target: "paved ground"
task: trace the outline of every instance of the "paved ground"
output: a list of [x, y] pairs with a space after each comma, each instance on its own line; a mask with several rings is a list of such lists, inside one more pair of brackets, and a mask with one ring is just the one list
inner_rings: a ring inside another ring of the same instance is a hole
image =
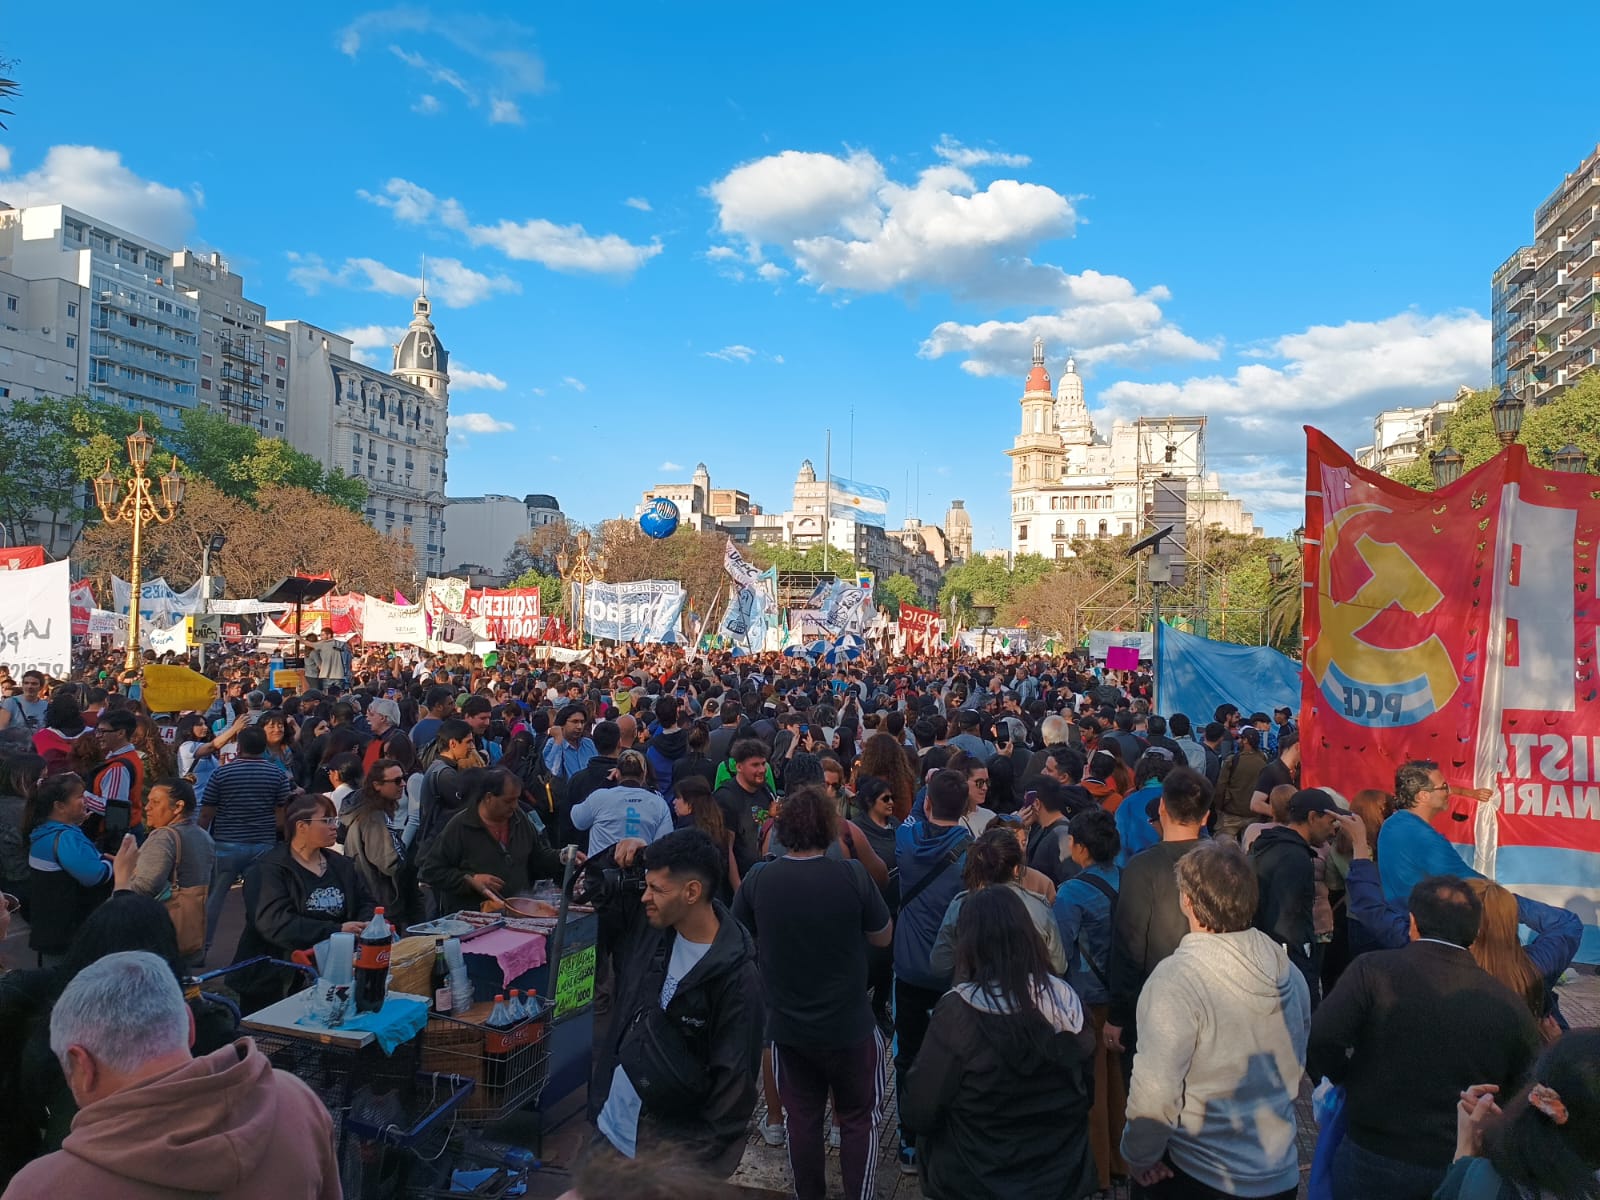
[[[548, 1168], [538, 1176], [529, 1195], [536, 1200], [553, 1200], [570, 1186], [567, 1171], [592, 1133], [584, 1118], [584, 1094], [581, 1089], [553, 1106], [541, 1146]], [[744, 1159], [733, 1180], [752, 1198], [790, 1194], [786, 1150], [766, 1146], [758, 1133], [765, 1116], [764, 1103], [758, 1105]], [[915, 1177], [902, 1176], [897, 1170], [896, 1099], [891, 1071], [878, 1181], [877, 1200], [921, 1200], [922, 1194]], [[1572, 972], [1559, 989], [1563, 1011], [1573, 1027], [1600, 1027], [1600, 978], [1591, 967]], [[224, 913], [209, 964], [215, 966], [229, 962], [243, 924], [241, 892], [236, 888]], [[26, 946], [26, 928], [19, 920], [0, 947], [0, 962], [11, 968], [34, 965]], [[486, 1132], [502, 1141], [533, 1147], [537, 1131], [535, 1122], [520, 1116]], [[1309, 1083], [1301, 1090], [1299, 1142], [1303, 1175], [1308, 1170], [1315, 1143], [1315, 1128], [1309, 1113]], [[842, 1196], [837, 1151], [829, 1152], [830, 1196]], [[1125, 1200], [1129, 1193], [1125, 1185], [1099, 1194], [1096, 1200]]]

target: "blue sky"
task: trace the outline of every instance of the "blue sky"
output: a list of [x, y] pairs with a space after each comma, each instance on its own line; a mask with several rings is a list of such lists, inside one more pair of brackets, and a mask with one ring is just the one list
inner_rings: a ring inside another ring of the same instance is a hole
[[170, 2], [161, 31], [124, 4], [75, 9], [73, 38], [47, 6], [16, 7], [0, 40], [25, 88], [0, 142], [0, 198], [73, 204], [168, 243], [221, 249], [271, 314], [361, 332], [369, 354], [384, 357], [426, 254], [439, 334], [453, 353], [451, 493], [551, 491], [581, 521], [632, 511], [642, 489], [708, 463], [714, 480], [781, 511], [801, 457], [819, 460], [831, 425], [835, 471], [891, 489], [891, 513], [939, 521], [952, 496], [966, 500], [980, 545], [1004, 543], [1008, 447], [1032, 336], [1047, 338], [1051, 376], [1076, 352], [1095, 416], [1206, 412], [1210, 463], [1274, 533], [1295, 525], [1306, 419], [1356, 446], [1378, 407], [1431, 400], [1487, 381], [1489, 273], [1531, 234], [1533, 209], [1600, 138], [1585, 71], [1554, 56], [1594, 34], [1597, 20], [1573, 10], [1545, 68], [1504, 5], [1046, 5], [989, 13], [968, 7], [668, 5], [344, 8], [291, 2], [266, 10]]

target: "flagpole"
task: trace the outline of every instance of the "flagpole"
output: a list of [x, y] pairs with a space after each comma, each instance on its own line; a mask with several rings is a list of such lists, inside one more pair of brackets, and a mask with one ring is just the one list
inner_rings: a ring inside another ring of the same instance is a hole
[[825, 451], [825, 495], [823, 563], [824, 574], [829, 570], [829, 551], [831, 540], [831, 428], [825, 431], [826, 438]]

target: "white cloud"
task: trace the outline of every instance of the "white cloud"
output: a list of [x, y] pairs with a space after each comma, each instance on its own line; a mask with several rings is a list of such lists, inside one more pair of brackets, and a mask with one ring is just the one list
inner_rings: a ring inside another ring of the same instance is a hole
[[962, 370], [977, 376], [1026, 375], [1034, 337], [1042, 337], [1051, 355], [1075, 354], [1083, 368], [1112, 363], [1126, 364], [1189, 359], [1216, 359], [1220, 347], [1200, 343], [1166, 321], [1160, 304], [1170, 297], [1166, 289], [1158, 286], [1141, 293], [1125, 278], [1089, 271], [1066, 277], [1070, 302], [1061, 309], [1012, 321], [992, 320], [974, 324], [946, 321], [934, 328], [918, 352], [927, 359], [954, 354], [963, 355]]
[[[361, 14], [339, 31], [338, 42], [341, 53], [358, 60], [368, 38], [382, 38], [395, 58], [431, 82], [458, 91], [472, 107], [483, 109], [482, 97], [488, 96], [487, 117], [492, 124], [522, 123], [518, 97], [543, 93], [548, 88], [543, 60], [534, 48], [532, 30], [514, 20], [454, 9], [433, 12], [418, 6], [404, 5]], [[429, 52], [425, 55], [408, 43], [421, 43]]]
[[474, 370], [457, 361], [450, 364], [449, 368], [450, 388], [451, 392], [470, 390], [484, 390], [505, 391], [508, 385], [504, 380], [491, 373]]
[[590, 235], [581, 224], [561, 226], [540, 217], [519, 222], [503, 220], [491, 226], [471, 223], [463, 206], [456, 199], [441, 199], [419, 185], [405, 179], [391, 178], [380, 192], [358, 191], [359, 197], [392, 211], [398, 221], [417, 224], [435, 221], [464, 235], [475, 246], [490, 245], [513, 260], [537, 262], [555, 271], [622, 275], [630, 274], [664, 249], [658, 238], [647, 245], [633, 244], [616, 234]]
[[435, 115], [442, 111], [442, 105], [436, 96], [429, 94], [423, 94], [412, 106], [411, 111], [420, 115]]
[[662, 462], [657, 469], [659, 472], [681, 472], [685, 468], [680, 464], [668, 460]]
[[642, 212], [653, 212], [652, 207], [648, 199], [641, 197], [629, 197], [623, 201], [624, 205]]
[[403, 63], [423, 73], [433, 82], [453, 89], [462, 95], [474, 107], [480, 102], [477, 92], [455, 71], [429, 60], [421, 54], [407, 51], [397, 45], [389, 45], [390, 52]]
[[0, 174], [10, 170], [11, 162], [11, 150], [7, 147], [0, 144]]
[[539, 387], [534, 387], [530, 389], [533, 395], [543, 397], [547, 394], [546, 389]]
[[1410, 311], [1379, 320], [1313, 326], [1240, 354], [1245, 360], [1230, 374], [1193, 377], [1178, 383], [1115, 382], [1099, 398], [1112, 416], [1144, 414], [1205, 414], [1208, 418], [1208, 459], [1230, 490], [1256, 512], [1257, 518], [1279, 516], [1281, 524], [1303, 507], [1302, 424], [1311, 422], [1345, 445], [1361, 445], [1371, 440], [1373, 416], [1384, 408], [1425, 404], [1451, 396], [1460, 385], [1485, 386], [1489, 375], [1490, 322], [1473, 311], [1455, 311], [1431, 316]]
[[945, 133], [933, 150], [937, 156], [959, 168], [969, 168], [988, 165], [1011, 167], [1026, 167], [1032, 162], [1030, 156], [965, 146]]
[[487, 413], [479, 412], [451, 412], [448, 417], [448, 425], [451, 433], [460, 434], [494, 434], [514, 431], [515, 427], [512, 423], [500, 420]]
[[525, 123], [523, 115], [519, 106], [515, 101], [501, 97], [493, 97], [490, 103], [490, 123], [495, 124], [506, 124], [521, 125]]
[[784, 364], [785, 360], [782, 354], [773, 355], [773, 360], [776, 364], [780, 365]]
[[771, 283], [775, 283], [789, 276], [790, 272], [770, 262], [764, 262], [757, 269], [758, 276], [764, 281]]
[[823, 291], [918, 293], [933, 288], [961, 296], [1010, 303], [1060, 302], [1070, 294], [1071, 277], [1058, 267], [1033, 262], [1027, 255], [1042, 242], [1073, 234], [1078, 217], [1071, 199], [1046, 186], [1009, 179], [996, 180], [981, 189], [968, 173], [948, 163], [928, 168], [910, 184], [895, 182], [872, 154], [854, 150], [847, 157], [789, 150], [738, 166], [707, 189], [718, 208], [718, 229], [732, 242], [743, 242], [752, 265], [762, 263], [769, 247], [790, 258], [802, 280]]
[[714, 358], [729, 362], [747, 363], [757, 356], [758, 351], [751, 347], [739, 344], [734, 344], [715, 351], [705, 352], [705, 356]]
[[359, 361], [372, 365], [382, 365], [391, 359], [393, 348], [403, 338], [407, 327], [403, 325], [383, 325], [374, 324], [335, 331], [338, 335], [351, 341], [353, 346], [353, 357]]
[[[182, 248], [194, 225], [194, 208], [200, 197], [174, 187], [143, 178], [125, 165], [118, 151], [83, 145], [52, 145], [37, 168], [19, 175], [0, 178], [0, 194], [13, 205], [62, 204], [86, 211], [137, 236], [149, 238], [169, 248]], [[10, 170], [11, 157], [8, 151], [0, 160], [0, 172]]]
[[[289, 278], [313, 295], [323, 286], [348, 287], [394, 295], [414, 296], [423, 289], [423, 279], [394, 269], [377, 260], [369, 258], [348, 258], [338, 268], [330, 267], [319, 255], [290, 252], [288, 257], [295, 264], [289, 271]], [[521, 292], [520, 284], [506, 275], [487, 275], [467, 267], [455, 258], [428, 259], [427, 291], [448, 307], [461, 308], [482, 302], [496, 294]]]
[[572, 376], [565, 376], [562, 381], [565, 385], [574, 389], [580, 392], [587, 392], [587, 386], [582, 380]]

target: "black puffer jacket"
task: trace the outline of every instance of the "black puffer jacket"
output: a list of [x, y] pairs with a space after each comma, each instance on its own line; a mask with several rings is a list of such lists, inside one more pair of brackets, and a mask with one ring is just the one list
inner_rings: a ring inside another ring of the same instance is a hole
[[1258, 880], [1259, 896], [1254, 925], [1285, 947], [1291, 960], [1305, 972], [1311, 965], [1310, 947], [1313, 940], [1314, 868], [1315, 851], [1300, 834], [1288, 827], [1272, 826], [1262, 831], [1251, 846], [1250, 859]]
[[[639, 1147], [657, 1142], [670, 1144], [726, 1178], [736, 1169], [744, 1151], [749, 1120], [755, 1106], [765, 1015], [754, 941], [723, 904], [713, 900], [720, 927], [708, 953], [681, 980], [664, 1013], [708, 1071], [709, 1093], [704, 1102], [687, 1111], [652, 1111], [646, 1102], [639, 1121]], [[597, 1114], [608, 1096], [620, 1048], [637, 1012], [658, 1005], [677, 932], [651, 928], [635, 895], [624, 895], [612, 903], [624, 907], [624, 931], [613, 948], [616, 988], [606, 1040], [597, 1047], [590, 1104]]]
[[1079, 1200], [1096, 1192], [1098, 1184], [1086, 1123], [1093, 1099], [1094, 1029], [1070, 988], [1059, 980], [1053, 985], [1072, 998], [1065, 1010], [1056, 1010], [1052, 1034], [1030, 1037], [1019, 1017], [1001, 1011], [972, 985], [961, 985], [940, 998], [900, 1100], [901, 1121], [916, 1134], [924, 1195], [933, 1200]]

